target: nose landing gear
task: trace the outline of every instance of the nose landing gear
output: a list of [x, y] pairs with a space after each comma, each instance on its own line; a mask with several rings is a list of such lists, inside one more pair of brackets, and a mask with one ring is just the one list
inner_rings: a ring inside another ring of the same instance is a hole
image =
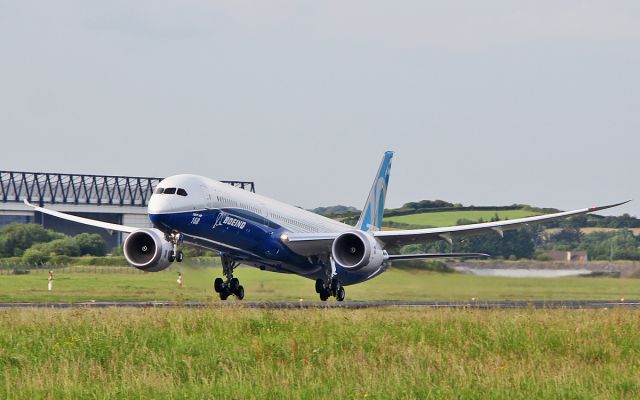
[[223, 270], [223, 274], [227, 280], [220, 278], [216, 278], [214, 282], [214, 289], [219, 295], [221, 300], [226, 300], [231, 295], [235, 295], [238, 300], [242, 300], [244, 297], [244, 288], [240, 284], [239, 280], [233, 277], [233, 271], [239, 264], [238, 262], [224, 255], [221, 255], [221, 259]]
[[183, 235], [177, 232], [166, 235], [167, 240], [171, 242], [173, 246], [173, 250], [169, 254], [168, 258], [169, 262], [175, 262], [173, 261], [181, 262], [184, 260], [184, 256], [183, 252], [178, 249], [178, 245], [182, 243], [183, 239]]

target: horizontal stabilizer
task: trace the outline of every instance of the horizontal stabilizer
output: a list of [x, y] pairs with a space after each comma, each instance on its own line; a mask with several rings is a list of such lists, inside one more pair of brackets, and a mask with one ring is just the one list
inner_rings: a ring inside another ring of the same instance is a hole
[[416, 259], [426, 259], [459, 258], [487, 258], [491, 256], [489, 254], [479, 253], [428, 253], [426, 254], [411, 254], [389, 255], [388, 258], [389, 261], [407, 260]]

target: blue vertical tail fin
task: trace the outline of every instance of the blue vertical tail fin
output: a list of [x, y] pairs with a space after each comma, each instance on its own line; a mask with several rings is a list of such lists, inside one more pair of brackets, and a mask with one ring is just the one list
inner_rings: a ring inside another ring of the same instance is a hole
[[391, 167], [391, 163], [394, 153], [391, 151], [386, 151], [382, 161], [359, 220], [356, 226], [357, 229], [365, 231], [376, 231], [380, 230], [382, 223], [384, 207]]

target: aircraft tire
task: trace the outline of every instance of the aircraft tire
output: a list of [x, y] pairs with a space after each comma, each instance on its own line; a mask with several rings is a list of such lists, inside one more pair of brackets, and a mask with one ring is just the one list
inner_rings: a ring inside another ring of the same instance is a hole
[[331, 283], [331, 293], [337, 296], [337, 293], [341, 290], [342, 286], [340, 283], [337, 279], [333, 279]]
[[243, 300], [245, 294], [244, 291], [244, 287], [240, 285], [234, 293], [238, 300]]
[[220, 293], [223, 291], [224, 287], [224, 282], [222, 278], [216, 278], [214, 282], [214, 288], [215, 292]]
[[344, 301], [346, 294], [344, 287], [340, 286], [336, 294], [336, 300], [340, 302]]
[[182, 262], [184, 258], [184, 255], [182, 251], [178, 251], [176, 258], [177, 263], [178, 262]]
[[316, 293], [321, 294], [324, 289], [324, 281], [321, 279], [317, 279], [315, 282], [315, 287]]
[[235, 293], [236, 293], [239, 287], [240, 287], [240, 283], [238, 279], [239, 278], [232, 278], [229, 282], [229, 288], [230, 292]]

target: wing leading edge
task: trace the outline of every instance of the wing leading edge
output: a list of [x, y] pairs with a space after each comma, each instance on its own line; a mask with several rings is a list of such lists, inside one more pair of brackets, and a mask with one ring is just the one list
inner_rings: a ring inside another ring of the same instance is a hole
[[30, 203], [25, 198], [24, 204], [39, 212], [63, 219], [87, 225], [101, 228], [112, 231], [116, 231], [128, 233], [133, 232], [141, 228], [132, 227], [116, 224], [95, 220], [76, 216], [52, 210], [34, 205]]

